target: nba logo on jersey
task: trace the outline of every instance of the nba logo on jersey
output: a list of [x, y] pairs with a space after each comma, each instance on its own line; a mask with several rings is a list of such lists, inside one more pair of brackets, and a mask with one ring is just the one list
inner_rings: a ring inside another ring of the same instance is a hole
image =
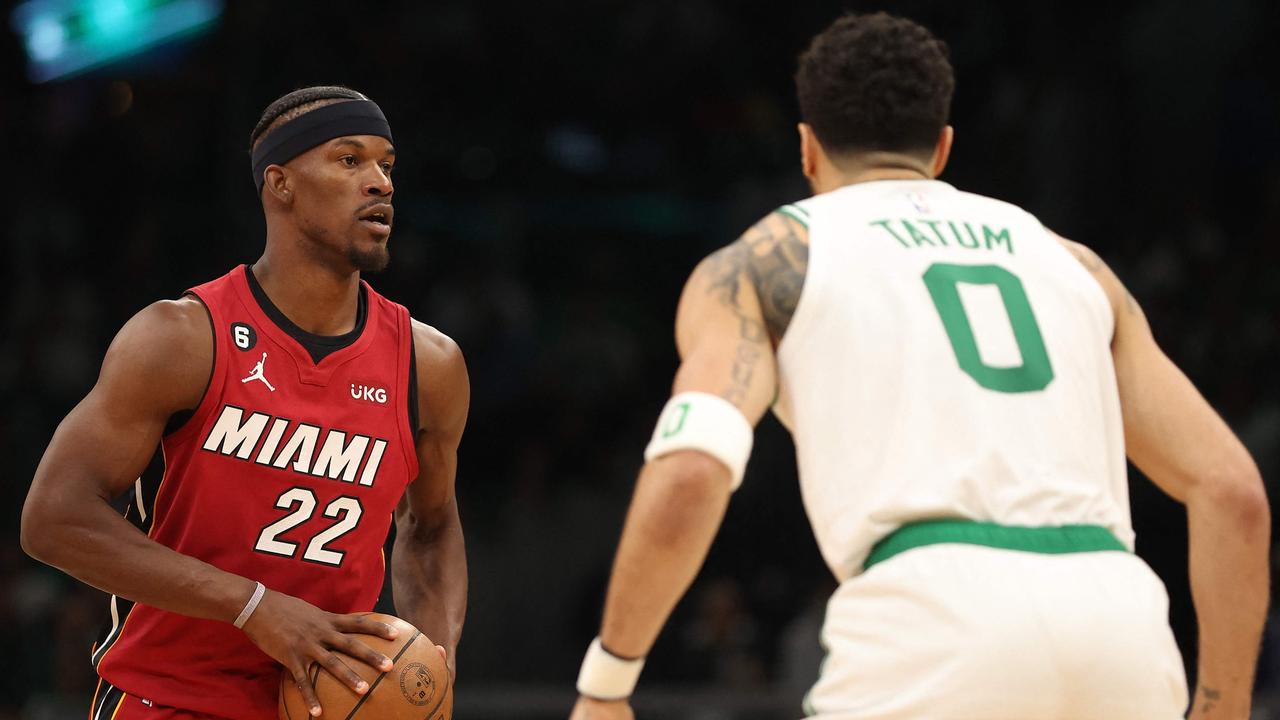
[[917, 192], [909, 192], [905, 196], [909, 203], [919, 212], [928, 215], [931, 211], [923, 193]]

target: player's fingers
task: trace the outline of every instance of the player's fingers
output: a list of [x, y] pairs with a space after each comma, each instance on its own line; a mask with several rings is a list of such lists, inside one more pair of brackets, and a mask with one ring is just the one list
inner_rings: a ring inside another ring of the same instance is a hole
[[334, 677], [349, 687], [358, 694], [365, 694], [368, 690], [368, 683], [356, 673], [333, 652], [323, 651], [317, 658], [318, 662]]
[[318, 698], [304, 665], [296, 661], [290, 667], [296, 685], [312, 716], [319, 716], [322, 711]]
[[332, 640], [332, 646], [346, 654], [382, 672], [389, 672], [393, 666], [393, 661], [381, 653], [374, 650], [353, 636], [339, 634]]
[[368, 614], [348, 614], [346, 615], [336, 615], [334, 621], [335, 628], [344, 633], [355, 633], [372, 635], [390, 640], [397, 639], [400, 630], [389, 624], [372, 619]]
[[447, 660], [447, 652], [444, 646], [436, 644], [438, 645], [435, 646], [437, 650], [441, 655], [442, 659]]

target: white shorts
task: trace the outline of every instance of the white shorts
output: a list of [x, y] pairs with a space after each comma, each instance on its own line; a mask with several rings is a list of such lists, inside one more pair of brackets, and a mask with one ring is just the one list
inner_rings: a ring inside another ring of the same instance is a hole
[[1142, 560], [1128, 553], [1112, 551], [1052, 555], [960, 544], [942, 544], [916, 548], [896, 556], [843, 583], [830, 600], [822, 637], [828, 652], [819, 680], [806, 699], [806, 713], [822, 720], [904, 719], [973, 720], [1174, 720], [1182, 717], [1189, 700], [1182, 660], [1167, 621], [1168, 600], [1164, 585]]

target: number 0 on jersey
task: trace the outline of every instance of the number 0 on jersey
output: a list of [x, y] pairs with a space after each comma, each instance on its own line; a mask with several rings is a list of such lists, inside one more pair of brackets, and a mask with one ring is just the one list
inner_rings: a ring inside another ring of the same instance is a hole
[[[1054, 375], [1041, 332], [1020, 279], [1010, 271], [995, 265], [966, 265], [935, 263], [923, 274], [923, 279], [938, 312], [961, 369], [983, 387], [997, 392], [1016, 393], [1039, 391], [1048, 386]], [[992, 366], [984, 361], [968, 313], [960, 296], [960, 283], [971, 285], [996, 287], [1008, 318], [1022, 363], [1013, 367]]]

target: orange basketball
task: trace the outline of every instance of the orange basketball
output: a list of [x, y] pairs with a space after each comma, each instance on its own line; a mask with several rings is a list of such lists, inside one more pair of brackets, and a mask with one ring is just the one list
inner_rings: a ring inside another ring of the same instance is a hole
[[[357, 636], [368, 646], [392, 659], [394, 663], [392, 670], [385, 673], [341, 653], [336, 654], [370, 685], [369, 691], [362, 697], [318, 665], [313, 665], [309, 672], [323, 711], [322, 720], [452, 720], [453, 696], [446, 664], [432, 641], [409, 623], [393, 616], [371, 613], [372, 619], [397, 627], [400, 635], [394, 640], [366, 635]], [[279, 720], [310, 720], [311, 716], [291, 673], [286, 670], [282, 673], [278, 712]]]

